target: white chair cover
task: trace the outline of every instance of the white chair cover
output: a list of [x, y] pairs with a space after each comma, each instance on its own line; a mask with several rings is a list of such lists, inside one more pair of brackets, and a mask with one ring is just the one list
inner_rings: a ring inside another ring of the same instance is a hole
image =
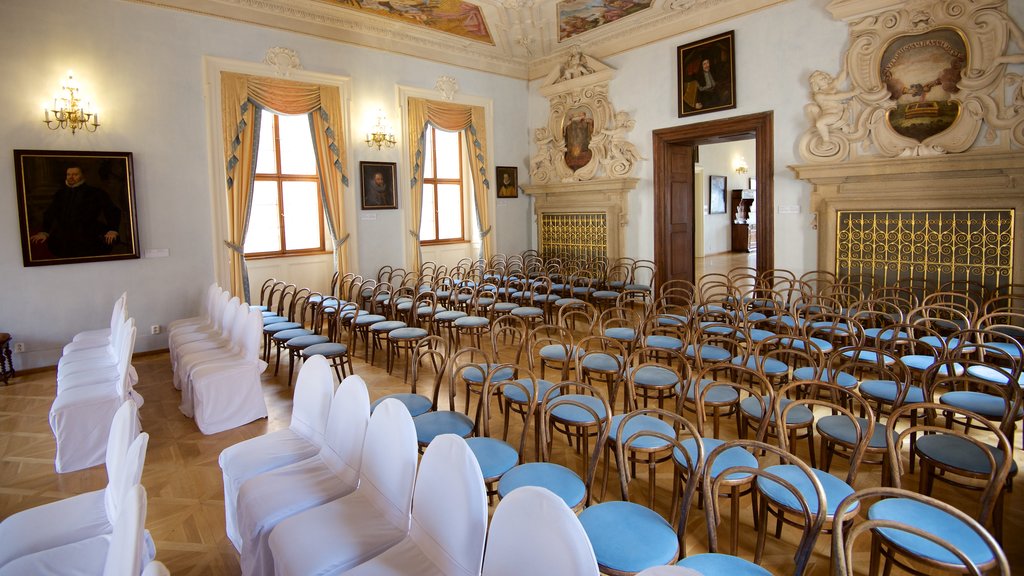
[[398, 544], [372, 559], [344, 573], [354, 576], [396, 576], [412, 574], [419, 576], [478, 576], [481, 571], [487, 522], [487, 509], [486, 490], [477, 460], [463, 439], [454, 434], [444, 434], [435, 438], [427, 448], [422, 459], [414, 491], [410, 534]]
[[[128, 450], [139, 431], [138, 413], [135, 403], [127, 400], [118, 409], [113, 418], [105, 455], [108, 484], [106, 488], [78, 495], [19, 512], [4, 519], [0, 524], [0, 567], [18, 557], [99, 535], [110, 533], [117, 513], [118, 497], [124, 495], [125, 467], [131, 464], [127, 459]], [[134, 484], [140, 480], [135, 476]]]
[[119, 382], [76, 387], [58, 394], [50, 410], [49, 421], [57, 443], [55, 462], [56, 472], [61, 473], [84, 469], [104, 462], [107, 443], [114, 415], [124, 402], [132, 397], [130, 364], [126, 364], [135, 340], [135, 330], [132, 326], [128, 336], [131, 346], [126, 346], [123, 352], [122, 372]]
[[209, 305], [209, 309], [203, 322], [198, 324], [179, 327], [169, 333], [168, 340], [169, 356], [173, 370], [177, 356], [177, 348], [189, 342], [206, 336], [209, 331], [216, 328], [222, 317], [223, 310], [227, 305], [231, 297], [227, 291], [219, 291]]
[[85, 359], [67, 364], [63, 369], [58, 370], [57, 381], [57, 388], [58, 394], [63, 391], [74, 387], [108, 383], [113, 381], [120, 376], [123, 363], [130, 363], [134, 345], [134, 339], [130, 339], [132, 334], [131, 329], [135, 327], [135, 322], [134, 318], [128, 318], [120, 327], [110, 348], [101, 355], [90, 359]]
[[364, 443], [359, 485], [355, 492], [336, 500], [294, 515], [280, 522], [270, 534], [269, 543], [277, 576], [304, 576], [312, 574], [333, 574], [351, 568], [376, 556], [402, 540], [408, 534], [418, 455], [415, 427], [407, 409], [397, 400], [387, 399], [373, 410]]
[[177, 372], [182, 358], [188, 354], [221, 345], [230, 329], [231, 323], [238, 309], [242, 304], [238, 297], [232, 297], [228, 302], [218, 309], [218, 313], [211, 328], [201, 331], [193, 332], [182, 337], [182, 341], [177, 342], [174, 352], [170, 356], [173, 371]]
[[98, 536], [31, 554], [17, 559], [0, 568], [0, 576], [37, 576], [51, 574], [70, 576], [132, 576], [141, 573], [145, 554], [144, 541], [144, 527], [146, 511], [146, 493], [141, 485], [137, 484], [129, 490], [114, 525], [112, 534]]
[[518, 576], [524, 574], [556, 574], [560, 576], [599, 576], [599, 568], [589, 538], [577, 517], [561, 498], [543, 487], [525, 486], [511, 492], [499, 502], [491, 521], [484, 559], [483, 576]]
[[188, 379], [192, 371], [206, 363], [215, 362], [227, 359], [236, 359], [240, 353], [242, 340], [250, 310], [244, 303], [239, 303], [233, 307], [229, 306], [229, 314], [225, 315], [225, 332], [218, 337], [189, 343], [179, 348], [179, 355], [177, 363], [173, 366], [173, 376], [176, 382], [175, 386], [183, 390], [183, 394], [191, 392], [182, 388], [188, 385]]
[[80, 332], [73, 337], [72, 342], [65, 346], [64, 352], [66, 353], [71, 350], [100, 346], [101, 347], [108, 344], [112, 333], [117, 325], [124, 321], [127, 316], [127, 309], [126, 304], [127, 296], [127, 292], [123, 292], [115, 302], [112, 310], [110, 324], [108, 327]]
[[147, 564], [141, 575], [143, 576], [170, 576], [170, 572], [162, 562], [154, 560]]
[[101, 352], [110, 346], [120, 325], [127, 319], [126, 298], [127, 294], [123, 293], [114, 303], [109, 326], [105, 328], [77, 333], [71, 342], [64, 346], [61, 357], [58, 362], [58, 372], [65, 363], [84, 357]]
[[370, 416], [369, 393], [361, 377], [352, 375], [340, 384], [332, 402], [323, 447], [315, 457], [258, 475], [242, 484], [238, 497], [238, 523], [242, 539], [241, 556], [242, 573], [248, 576], [274, 575], [274, 564], [268, 541], [272, 529], [282, 520], [294, 514], [339, 498], [354, 491], [358, 485], [363, 445]]
[[185, 404], [185, 390], [191, 391], [192, 413], [200, 430], [205, 434], [213, 434], [243, 425], [268, 415], [260, 377], [268, 366], [259, 356], [262, 333], [262, 313], [252, 309], [248, 314], [242, 338], [241, 357], [235, 360], [205, 364], [193, 371], [188, 384], [182, 387], [182, 403]]
[[200, 302], [198, 315], [172, 321], [168, 324], [167, 331], [168, 337], [175, 332], [188, 328], [192, 328], [204, 324], [209, 318], [209, 314], [213, 304], [219, 294], [223, 291], [218, 284], [215, 282], [204, 290]]
[[219, 457], [219, 464], [222, 470], [225, 495], [225, 515], [227, 535], [237, 550], [242, 548], [237, 523], [237, 499], [239, 488], [246, 480], [264, 472], [312, 457], [319, 451], [323, 441], [334, 388], [334, 376], [329, 362], [321, 356], [311, 358], [304, 363], [297, 377], [293, 403], [292, 419], [289, 428], [277, 431], [241, 442], [222, 451]]

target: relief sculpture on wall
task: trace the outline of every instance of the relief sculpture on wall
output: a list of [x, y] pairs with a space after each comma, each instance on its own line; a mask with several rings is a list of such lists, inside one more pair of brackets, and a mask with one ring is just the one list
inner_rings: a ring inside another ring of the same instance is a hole
[[834, 162], [857, 159], [931, 156], [964, 152], [970, 149], [1024, 150], [1024, 79], [1019, 64], [1024, 62], [1024, 34], [1006, 12], [1006, 0], [918, 0], [868, 14], [856, 13], [854, 2], [833, 2], [829, 8], [849, 9], [850, 42], [839, 73], [835, 76], [823, 70], [814, 71], [809, 78], [811, 102], [804, 106], [810, 125], [799, 143], [800, 155], [809, 162]]

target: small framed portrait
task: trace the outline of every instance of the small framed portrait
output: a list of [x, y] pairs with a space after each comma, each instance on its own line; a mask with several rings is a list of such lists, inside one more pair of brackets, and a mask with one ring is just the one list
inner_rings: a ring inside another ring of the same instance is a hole
[[55, 265], [140, 258], [132, 154], [128, 152], [102, 152], [14, 150], [15, 172], [24, 266]]
[[368, 162], [362, 161], [360, 165], [361, 185], [361, 206], [362, 210], [387, 209], [396, 209], [396, 163], [382, 162]]
[[736, 90], [734, 48], [734, 30], [677, 47], [677, 59], [678, 91], [678, 117], [736, 108]]
[[518, 167], [498, 166], [496, 168], [497, 198], [518, 198]]
[[726, 186], [727, 180], [725, 176], [719, 176], [711, 175], [709, 189], [709, 214], [722, 214], [726, 213]]

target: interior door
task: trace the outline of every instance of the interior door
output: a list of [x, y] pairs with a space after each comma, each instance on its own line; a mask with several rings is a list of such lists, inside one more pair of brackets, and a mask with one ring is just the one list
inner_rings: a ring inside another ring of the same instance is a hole
[[667, 180], [666, 184], [667, 198], [664, 204], [663, 221], [666, 242], [664, 247], [666, 252], [664, 262], [667, 268], [664, 275], [664, 280], [681, 279], [694, 281], [694, 229], [693, 225], [695, 213], [694, 180], [694, 146], [683, 144], [671, 144], [667, 150]]

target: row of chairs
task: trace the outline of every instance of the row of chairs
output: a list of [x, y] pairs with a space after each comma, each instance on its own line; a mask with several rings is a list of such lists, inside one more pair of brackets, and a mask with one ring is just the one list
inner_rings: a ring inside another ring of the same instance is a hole
[[258, 356], [263, 327], [262, 313], [229, 294], [214, 283], [207, 289], [200, 315], [176, 321], [169, 326], [169, 347], [175, 387], [182, 391], [180, 409], [186, 416], [194, 418], [200, 430], [205, 434], [213, 434], [243, 425], [254, 420], [267, 417], [267, 410], [261, 386], [261, 375], [268, 365]]
[[105, 488], [49, 503], [14, 514], [0, 522], [0, 574], [5, 576], [72, 573], [111, 576], [159, 576], [169, 574], [161, 562], [154, 560], [155, 550], [152, 539], [145, 529], [146, 509], [146, 491], [140, 483], [150, 435], [139, 430], [138, 408], [133, 401], [127, 400], [115, 411], [106, 443], [105, 460], [108, 482]]
[[[455, 435], [440, 436], [428, 446], [419, 465], [414, 421], [401, 403], [390, 399], [376, 406], [371, 415], [367, 388], [358, 375], [345, 378], [335, 393], [322, 428], [323, 437], [320, 449], [307, 458], [316, 444], [298, 431], [311, 432], [304, 426], [324, 415], [310, 399], [329, 394], [332, 387], [331, 369], [325, 360], [316, 356], [303, 365], [297, 384], [292, 428], [240, 443], [225, 450], [220, 458], [225, 477], [227, 518], [237, 518], [234, 535], [229, 521], [229, 537], [240, 549], [243, 574], [302, 574], [325, 573], [376, 574], [386, 565], [390, 573], [481, 574], [497, 576], [520, 574], [532, 563], [539, 573], [598, 575], [596, 563], [576, 518], [555, 495], [535, 489], [514, 496], [495, 513], [491, 538], [484, 561], [487, 506], [480, 469], [467, 444]], [[520, 546], [533, 543], [527, 562], [519, 555]], [[230, 486], [239, 486], [236, 500], [227, 499]], [[293, 446], [297, 451], [286, 454], [285, 446]]]
[[79, 333], [65, 346], [57, 368], [56, 396], [49, 413], [49, 422], [56, 441], [55, 469], [60, 473], [78, 470], [98, 465], [104, 461], [107, 439], [114, 414], [123, 403], [130, 400], [141, 405], [142, 397], [132, 390], [138, 379], [131, 362], [136, 336], [135, 320], [127, 315], [126, 294], [122, 294], [115, 302], [111, 315], [110, 327]]

